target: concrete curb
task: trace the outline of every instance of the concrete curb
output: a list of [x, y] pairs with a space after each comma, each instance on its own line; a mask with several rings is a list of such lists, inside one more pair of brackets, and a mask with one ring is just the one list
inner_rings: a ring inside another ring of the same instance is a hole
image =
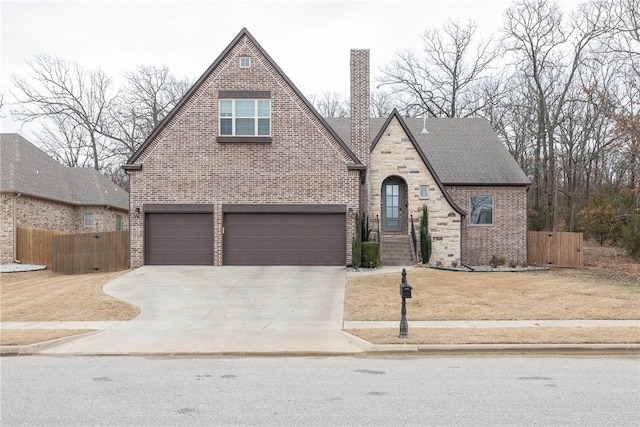
[[607, 353], [611, 352], [621, 354], [640, 355], [640, 344], [462, 344], [458, 345], [392, 344], [372, 344], [368, 352], [369, 354], [384, 353], [402, 353], [425, 354], [468, 353], [553, 353]]
[[24, 345], [10, 345], [0, 346], [0, 356], [12, 356], [33, 354], [45, 349], [76, 340], [80, 338], [89, 336], [101, 332], [98, 330], [69, 336], [46, 341]]

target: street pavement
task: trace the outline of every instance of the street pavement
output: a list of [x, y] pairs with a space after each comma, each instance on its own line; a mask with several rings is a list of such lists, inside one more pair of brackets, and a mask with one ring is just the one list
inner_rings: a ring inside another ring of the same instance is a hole
[[51, 425], [68, 426], [164, 426], [247, 425], [310, 426], [557, 426], [637, 427], [640, 413], [640, 360], [636, 357], [393, 357], [299, 357], [295, 358], [172, 356], [123, 357], [49, 357], [48, 356], [0, 357], [0, 382], [3, 388], [0, 403], [0, 425], [13, 426]]

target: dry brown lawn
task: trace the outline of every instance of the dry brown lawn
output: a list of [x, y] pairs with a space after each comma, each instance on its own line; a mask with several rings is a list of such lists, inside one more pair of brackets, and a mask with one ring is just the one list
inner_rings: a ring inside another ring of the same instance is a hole
[[409, 327], [408, 339], [398, 339], [398, 329], [360, 329], [347, 331], [372, 343], [381, 344], [517, 344], [543, 344], [552, 343], [573, 344], [614, 343], [640, 343], [640, 328], [627, 327], [623, 328], [608, 328], [604, 327], [590, 328], [514, 328], [492, 329], [418, 329]]
[[[635, 283], [608, 279], [595, 269], [561, 270], [516, 273], [472, 272], [446, 271], [427, 268], [419, 268], [407, 273], [407, 281], [413, 288], [413, 298], [406, 301], [409, 320], [535, 320], [592, 319], [640, 319], [640, 280]], [[346, 280], [344, 320], [398, 320], [400, 307], [399, 286], [401, 278], [399, 273], [373, 276], [354, 273]]]
[[56, 275], [47, 270], [42, 271], [0, 274], [0, 320], [5, 322], [52, 321], [90, 321], [129, 320], [135, 318], [139, 314], [139, 310], [136, 306], [114, 298], [104, 293], [102, 288], [108, 282], [128, 272], [127, 271], [78, 275]]
[[[413, 286], [413, 298], [406, 301], [409, 322], [420, 320], [551, 320], [574, 319], [640, 319], [640, 263], [627, 257], [619, 249], [607, 246], [603, 247], [587, 242], [585, 246], [585, 268], [518, 273], [472, 273], [445, 271], [421, 268], [408, 272], [408, 283]], [[562, 343], [569, 344], [592, 343], [640, 343], [640, 328], [525, 328], [483, 329], [419, 329], [410, 327], [408, 339], [398, 339], [398, 329], [360, 329], [347, 331], [373, 343], [384, 344], [473, 344], [490, 343], [505, 344]], [[348, 278], [345, 293], [345, 320], [399, 320], [400, 310], [399, 284], [401, 279], [400, 274], [370, 276], [354, 273]]]
[[23, 345], [52, 340], [54, 339], [91, 332], [93, 330], [87, 329], [73, 329], [51, 330], [36, 329], [22, 330], [8, 330], [4, 329], [0, 331], [0, 345]]

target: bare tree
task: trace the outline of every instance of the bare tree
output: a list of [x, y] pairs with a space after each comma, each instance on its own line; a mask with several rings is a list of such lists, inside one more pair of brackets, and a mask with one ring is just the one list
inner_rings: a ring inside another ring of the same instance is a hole
[[388, 92], [381, 90], [376, 89], [371, 92], [370, 107], [370, 115], [377, 118], [389, 116], [395, 107], [396, 105], [396, 98]]
[[[53, 127], [58, 132], [68, 131], [73, 133], [62, 137], [62, 141], [71, 140], [82, 137], [83, 156], [89, 157], [91, 166], [99, 171], [110, 159], [102, 157], [105, 153], [106, 138], [101, 133], [107, 113], [112, 103], [113, 98], [111, 81], [101, 70], [87, 71], [77, 64], [55, 57], [39, 55], [27, 62], [33, 74], [27, 79], [17, 76], [11, 76], [17, 92], [16, 97], [22, 108], [13, 112], [14, 117], [23, 122], [29, 122], [41, 119], [53, 121]], [[59, 147], [61, 151], [67, 150], [69, 146], [63, 145]], [[78, 153], [69, 153], [69, 157], [73, 158]]]
[[125, 85], [120, 91], [109, 113], [103, 133], [115, 142], [112, 147], [113, 155], [124, 161], [133, 154], [150, 134], [177, 104], [191, 86], [191, 82], [186, 79], [178, 79], [172, 75], [166, 66], [158, 67], [141, 65], [133, 72], [125, 73]]
[[90, 157], [86, 155], [87, 150], [85, 130], [80, 127], [72, 125], [70, 121], [66, 120], [60, 116], [51, 116], [41, 125], [41, 129], [36, 132], [39, 144], [48, 155], [62, 164], [69, 167], [85, 167], [90, 166]]
[[580, 69], [589, 53], [589, 46], [609, 31], [608, 22], [602, 4], [585, 4], [566, 24], [563, 15], [557, 5], [545, 0], [520, 0], [507, 10], [505, 28], [511, 51], [515, 53], [518, 60], [518, 69], [527, 79], [530, 95], [536, 102], [537, 127], [535, 134], [536, 148], [535, 152], [534, 201], [534, 208], [544, 210], [546, 230], [554, 230], [556, 217], [558, 176], [556, 149], [558, 141], [558, 128], [565, 117], [563, 112], [569, 100], [568, 95]]
[[476, 41], [477, 24], [469, 20], [465, 25], [455, 21], [449, 21], [440, 28], [428, 29], [422, 36], [424, 48], [422, 57], [411, 51], [407, 50], [400, 52], [390, 64], [382, 69], [382, 76], [378, 85], [391, 87], [392, 93], [401, 93], [406, 111], [412, 115], [427, 115], [435, 117], [466, 117], [476, 115], [484, 106], [472, 89], [486, 74], [497, 55], [497, 51], [493, 47], [492, 41]]
[[326, 91], [320, 95], [312, 94], [309, 99], [319, 113], [324, 117], [330, 118], [339, 117], [347, 117], [349, 114], [349, 104], [337, 92]]

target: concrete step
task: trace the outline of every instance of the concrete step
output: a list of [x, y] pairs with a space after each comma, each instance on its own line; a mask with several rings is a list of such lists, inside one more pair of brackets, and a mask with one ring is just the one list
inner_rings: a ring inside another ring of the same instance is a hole
[[383, 261], [381, 262], [382, 266], [406, 266], [408, 267], [413, 266], [413, 262], [404, 260], [400, 261], [394, 261], [396, 260], [392, 261]]
[[413, 265], [410, 241], [408, 235], [383, 235], [381, 241], [381, 264], [384, 266], [409, 266]]

